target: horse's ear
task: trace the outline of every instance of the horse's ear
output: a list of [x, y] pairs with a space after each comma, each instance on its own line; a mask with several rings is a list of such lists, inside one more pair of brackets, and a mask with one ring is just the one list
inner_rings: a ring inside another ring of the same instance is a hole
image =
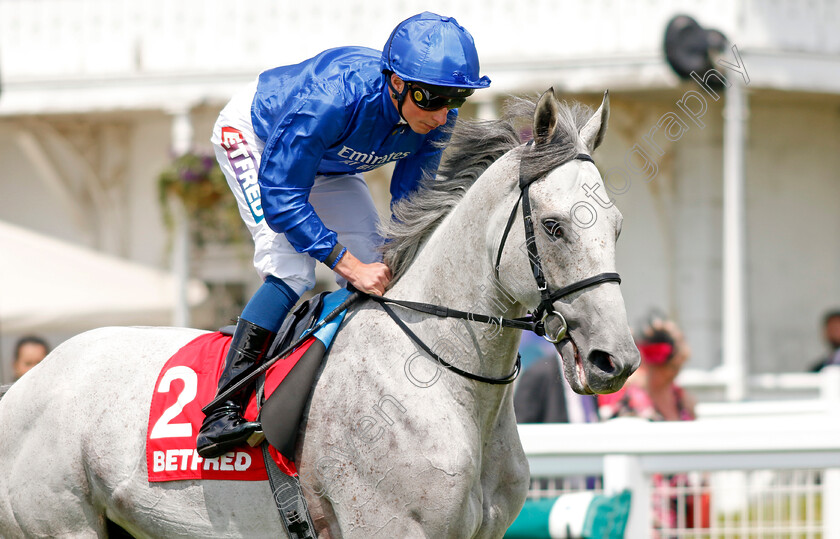
[[603, 140], [607, 127], [609, 115], [609, 96], [608, 91], [605, 91], [601, 105], [580, 131], [580, 137], [590, 152], [591, 152], [599, 146]]
[[541, 95], [535, 108], [533, 131], [535, 144], [539, 145], [551, 140], [558, 123], [559, 103], [551, 87]]

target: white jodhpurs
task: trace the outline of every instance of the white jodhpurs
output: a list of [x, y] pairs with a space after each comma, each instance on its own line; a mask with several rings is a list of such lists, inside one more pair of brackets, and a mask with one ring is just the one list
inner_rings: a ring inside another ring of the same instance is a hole
[[[255, 136], [251, 118], [251, 105], [256, 88], [255, 81], [241, 92], [235, 95], [222, 111], [214, 127], [211, 139], [217, 160], [238, 203], [239, 211], [253, 238], [255, 246], [254, 265], [261, 279], [269, 275], [281, 278], [298, 296], [315, 286], [315, 259], [305, 253], [298, 253], [287, 240], [284, 234], [274, 232], [263, 217], [257, 178], [264, 142]], [[382, 256], [377, 250], [382, 241], [377, 230], [379, 218], [368, 188], [361, 174], [334, 176], [317, 176], [309, 196], [309, 201], [324, 224], [338, 235], [338, 239], [352, 254], [365, 263], [380, 261]], [[346, 283], [336, 275], [336, 281], [342, 286]]]

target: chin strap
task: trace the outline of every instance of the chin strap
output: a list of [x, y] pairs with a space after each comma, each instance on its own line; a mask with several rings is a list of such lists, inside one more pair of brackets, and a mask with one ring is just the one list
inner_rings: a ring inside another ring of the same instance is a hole
[[393, 84], [389, 75], [387, 78], [387, 83], [393, 97], [393, 98], [397, 100], [397, 105], [399, 114], [402, 120], [408, 123], [404, 116], [402, 111], [404, 102], [408, 92], [408, 84], [404, 83], [404, 87], [401, 92], [397, 91]]

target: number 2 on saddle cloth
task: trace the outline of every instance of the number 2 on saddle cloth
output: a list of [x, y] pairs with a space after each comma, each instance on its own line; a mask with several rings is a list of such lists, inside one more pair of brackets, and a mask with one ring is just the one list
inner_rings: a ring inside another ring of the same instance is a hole
[[[186, 345], [167, 362], [158, 378], [152, 400], [147, 439], [148, 479], [152, 482], [193, 479], [267, 480], [261, 449], [245, 445], [221, 457], [203, 460], [195, 451], [195, 439], [204, 416], [201, 408], [212, 400], [231, 336], [217, 332], [202, 335]], [[275, 362], [257, 384], [257, 394], [251, 397], [245, 412], [246, 419], [262, 421], [265, 435], [271, 446], [270, 453], [280, 469], [288, 475], [297, 475], [293, 459], [298, 427], [316, 375], [328, 348], [343, 319], [343, 312], [308, 338], [287, 357]], [[288, 316], [266, 357], [273, 358], [276, 353], [285, 349], [346, 299], [349, 293], [346, 289], [331, 293], [323, 293], [302, 304]], [[282, 382], [283, 391], [275, 391]]]

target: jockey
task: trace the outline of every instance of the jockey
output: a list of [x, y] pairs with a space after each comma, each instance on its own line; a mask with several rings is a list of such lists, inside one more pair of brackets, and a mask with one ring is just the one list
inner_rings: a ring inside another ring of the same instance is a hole
[[[363, 292], [383, 294], [392, 276], [379, 253], [378, 216], [361, 173], [397, 161], [390, 184], [392, 202], [414, 192], [424, 174], [435, 174], [458, 109], [476, 89], [489, 87], [490, 79], [479, 76], [479, 62], [472, 36], [452, 18], [425, 12], [402, 21], [391, 34], [382, 52], [362, 47], [331, 48], [302, 63], [267, 70], [226, 105], [216, 122], [211, 139], [219, 162], [255, 243], [254, 265], [263, 282], [239, 317], [218, 387], [221, 392], [244, 370], [261, 361], [291, 307], [315, 284], [315, 262], [320, 261], [332, 269], [340, 286], [348, 282]], [[237, 396], [207, 414], [197, 438], [198, 453], [205, 458], [220, 456], [246, 440], [260, 425], [241, 418], [243, 401]]]

